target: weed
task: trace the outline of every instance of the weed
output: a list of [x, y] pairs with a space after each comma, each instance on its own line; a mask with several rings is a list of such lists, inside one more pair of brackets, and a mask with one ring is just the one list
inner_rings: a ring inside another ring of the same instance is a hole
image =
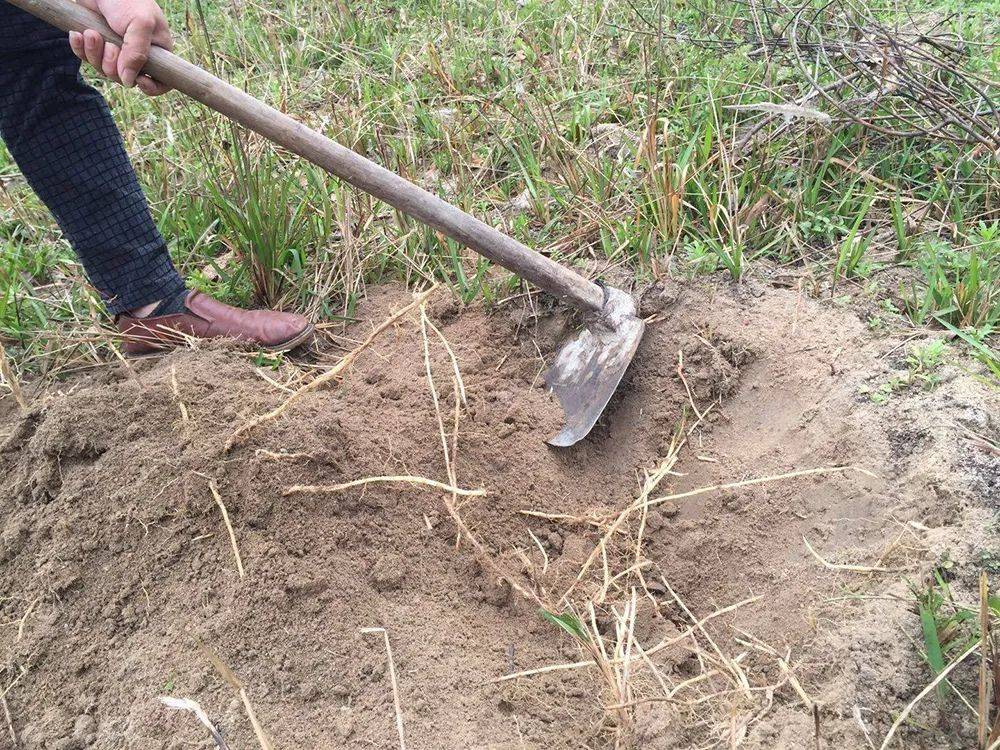
[[862, 207], [842, 243], [837, 262], [834, 271], [834, 282], [842, 276], [846, 278], [861, 275], [866, 275], [869, 267], [864, 263], [871, 240], [871, 234], [861, 234], [860, 229], [867, 216], [873, 202], [872, 196], [869, 192]]
[[920, 384], [925, 390], [933, 390], [940, 382], [940, 374], [936, 372], [942, 363], [946, 350], [945, 342], [941, 339], [934, 339], [926, 343], [912, 346], [907, 354], [907, 363], [908, 367], [907, 382]]
[[914, 322], [921, 325], [932, 319], [963, 329], [997, 328], [1000, 323], [1000, 223], [987, 224], [983, 222], [964, 249], [957, 249], [950, 244], [937, 240], [926, 242], [919, 252], [917, 264], [925, 279], [923, 286], [912, 283], [904, 295], [907, 312]]
[[[934, 674], [940, 674], [953, 660], [981, 638], [981, 614], [979, 609], [960, 605], [954, 599], [948, 579], [948, 568], [937, 565], [932, 570], [928, 580], [921, 586], [909, 584], [915, 599], [915, 606], [921, 625], [923, 657]], [[984, 596], [983, 621], [988, 629], [991, 621], [1000, 616], [1000, 598], [993, 596]], [[948, 694], [948, 682], [942, 682], [937, 689], [938, 695], [943, 698]], [[984, 557], [984, 565], [996, 560]]]
[[567, 612], [558, 615], [544, 609], [539, 611], [543, 618], [566, 632], [581, 643], [589, 643], [590, 639], [586, 629], [581, 621], [576, 615], [571, 612]]
[[222, 231], [227, 231], [242, 261], [240, 269], [249, 279], [257, 302], [269, 307], [279, 306], [285, 299], [289, 287], [297, 293], [306, 277], [310, 251], [324, 243], [332, 232], [332, 214], [322, 178], [300, 179], [267, 150], [258, 158], [252, 159], [244, 149], [236, 149], [234, 176], [229, 180], [218, 174], [209, 185], [209, 190], [221, 218]]
[[895, 377], [887, 381], [878, 385], [873, 389], [868, 386], [863, 386], [859, 389], [861, 393], [868, 396], [872, 402], [878, 405], [882, 405], [888, 402], [894, 392], [903, 386], [903, 380], [899, 378]]
[[942, 376], [939, 371], [947, 352], [947, 347], [943, 339], [934, 339], [922, 344], [916, 344], [910, 347], [906, 356], [906, 373], [896, 374], [874, 388], [862, 385], [860, 392], [869, 397], [872, 402], [881, 405], [889, 401], [893, 394], [918, 385], [925, 390], [932, 390], [940, 384]]

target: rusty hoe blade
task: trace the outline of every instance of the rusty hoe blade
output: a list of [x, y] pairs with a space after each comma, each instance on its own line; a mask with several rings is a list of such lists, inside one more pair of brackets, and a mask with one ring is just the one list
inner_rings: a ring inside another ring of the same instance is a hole
[[544, 375], [546, 385], [558, 399], [565, 413], [565, 427], [547, 442], [552, 446], [567, 447], [576, 443], [589, 433], [610, 401], [635, 354], [644, 332], [645, 322], [636, 316], [636, 304], [629, 294], [612, 287], [607, 287], [605, 304], [600, 314], [593, 317], [579, 334], [563, 346], [554, 363]]

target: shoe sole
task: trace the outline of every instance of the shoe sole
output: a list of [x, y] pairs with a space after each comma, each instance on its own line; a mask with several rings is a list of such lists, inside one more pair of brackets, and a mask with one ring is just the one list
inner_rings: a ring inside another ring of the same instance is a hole
[[315, 329], [314, 325], [309, 324], [303, 331], [287, 341], [280, 344], [269, 346], [264, 346], [259, 348], [270, 353], [284, 353], [292, 350], [300, 346], [308, 340], [314, 333]]
[[[303, 331], [287, 341], [282, 343], [268, 346], [258, 345], [258, 349], [266, 352], [275, 354], [288, 352], [297, 348], [306, 342], [315, 333], [315, 327], [310, 323]], [[162, 348], [147, 352], [132, 354], [126, 352], [124, 356], [129, 359], [136, 360], [164, 356], [180, 347], [178, 346], [167, 346]]]

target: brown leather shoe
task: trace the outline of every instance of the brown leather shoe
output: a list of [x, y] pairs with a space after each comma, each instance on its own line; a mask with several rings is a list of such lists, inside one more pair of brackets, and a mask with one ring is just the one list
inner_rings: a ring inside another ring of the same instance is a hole
[[187, 337], [202, 338], [227, 338], [254, 343], [266, 350], [274, 352], [288, 351], [303, 343], [313, 332], [313, 327], [303, 316], [267, 310], [247, 311], [224, 304], [201, 292], [191, 291], [185, 299], [185, 312], [173, 314], [138, 318], [123, 314], [116, 317], [116, 324], [123, 337], [125, 353], [132, 356], [148, 354], [173, 348], [183, 343]]

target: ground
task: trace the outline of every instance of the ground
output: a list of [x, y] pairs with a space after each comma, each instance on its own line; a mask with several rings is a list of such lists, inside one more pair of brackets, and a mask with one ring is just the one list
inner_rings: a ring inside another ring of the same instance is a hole
[[[650, 326], [623, 391], [591, 438], [568, 451], [548, 448], [543, 439], [559, 429], [560, 412], [538, 378], [545, 358], [572, 324], [563, 313], [511, 303], [492, 313], [436, 296], [426, 310], [454, 351], [465, 393], [453, 447], [455, 372], [444, 344], [424, 323], [440, 412], [429, 391], [419, 314], [406, 316], [357, 359], [340, 383], [308, 394], [224, 450], [236, 427], [286, 400], [309, 363], [262, 369], [248, 352], [215, 344], [150, 360], [113, 364], [37, 395], [25, 414], [8, 398], [1, 423], [3, 616], [7, 698], [13, 729], [24, 748], [188, 747], [208, 738], [191, 714], [170, 711], [156, 700], [161, 695], [195, 699], [234, 748], [254, 745], [253, 730], [237, 691], [213, 664], [213, 653], [239, 680], [274, 747], [397, 747], [393, 677], [409, 748], [640, 747], [862, 748], [880, 741], [899, 712], [933, 676], [919, 652], [920, 624], [906, 581], [917, 586], [946, 552], [956, 597], [973, 606], [977, 557], [991, 548], [1000, 458], [968, 435], [997, 439], [998, 395], [961, 368], [943, 364], [933, 391], [907, 386], [876, 404], [866, 390], [906, 369], [907, 340], [872, 334], [852, 310], [754, 282], [742, 284], [668, 283], [637, 290]], [[955, 701], [930, 697], [918, 704], [892, 747], [959, 747], [974, 737], [975, 719]], [[337, 492], [286, 489], [398, 474], [449, 482], [437, 415], [441, 413], [458, 488], [485, 490], [485, 496], [455, 496], [421, 485], [374, 483]], [[347, 349], [411, 296], [398, 288], [374, 289], [341, 342]], [[594, 643], [607, 649], [604, 667], [579, 666], [497, 681], [516, 672], [588, 661]], [[540, 607], [577, 613], [582, 639], [539, 615]], [[954, 683], [974, 703], [975, 671], [971, 662]], [[239, 573], [227, 527], [209, 485], [226, 509], [245, 576]], [[384, 627], [392, 647], [392, 673], [382, 635], [364, 629]], [[645, 504], [608, 531], [637, 497]]]
[[[344, 748], [893, 748], [996, 748], [998, 665], [1000, 449], [1000, 142], [1000, 11], [996, 0], [915, 0], [906, 3], [661, 0], [383, 0], [163, 1], [179, 54], [582, 274], [623, 288], [637, 299], [648, 330], [624, 384], [591, 437], [568, 451], [546, 446], [562, 417], [541, 376], [580, 321], [551, 299], [449, 240], [176, 93], [150, 100], [84, 73], [107, 97], [172, 258], [191, 286], [235, 304], [303, 312], [318, 325], [314, 348], [281, 357], [215, 341], [147, 360], [127, 360], [97, 291], [2, 144], [0, 151], [0, 748]], [[412, 307], [361, 352], [357, 346], [380, 323], [437, 283], [424, 311]]]

